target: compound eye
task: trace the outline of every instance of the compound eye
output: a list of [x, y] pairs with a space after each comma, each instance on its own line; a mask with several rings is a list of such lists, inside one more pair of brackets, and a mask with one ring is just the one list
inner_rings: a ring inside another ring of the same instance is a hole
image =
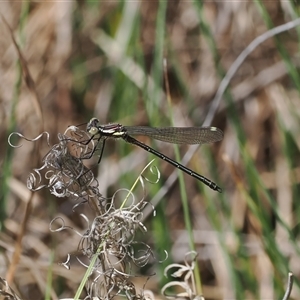
[[96, 135], [99, 131], [97, 127], [92, 127], [87, 131], [92, 135]]

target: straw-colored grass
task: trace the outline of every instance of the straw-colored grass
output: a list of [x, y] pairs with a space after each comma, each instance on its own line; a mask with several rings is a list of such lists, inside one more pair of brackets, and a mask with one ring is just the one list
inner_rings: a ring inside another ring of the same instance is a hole
[[[164, 277], [164, 268], [172, 263], [182, 263], [190, 250], [197, 251], [195, 271], [195, 293], [208, 299], [283, 299], [290, 271], [295, 277], [290, 299], [300, 299], [299, 279], [300, 273], [299, 221], [300, 217], [299, 194], [300, 121], [299, 38], [299, 7], [292, 1], [253, 1], [68, 1], [0, 2], [0, 33], [1, 151], [0, 235], [1, 259], [0, 277], [5, 278], [21, 299], [61, 299], [74, 297], [87, 270], [74, 259], [80, 239], [73, 231], [51, 232], [49, 225], [54, 218], [62, 217], [66, 225], [81, 233], [85, 232], [87, 224], [78, 212], [73, 212], [74, 199], [54, 197], [46, 188], [31, 194], [25, 183], [32, 170], [42, 165], [42, 158], [50, 149], [45, 135], [37, 142], [28, 142], [13, 136], [10, 142], [24, 144], [19, 148], [11, 148], [7, 141], [11, 132], [18, 132], [31, 140], [47, 130], [51, 146], [57, 143], [57, 134], [65, 131], [68, 126], [85, 123], [96, 116], [103, 124], [117, 122], [125, 125], [162, 126], [216, 126], [224, 131], [224, 141], [199, 147], [180, 146], [176, 157], [192, 169], [215, 181], [224, 191], [220, 195], [186, 174], [178, 181], [178, 171], [156, 158], [154, 163], [160, 171], [160, 181], [134, 191], [136, 199], [146, 198], [157, 209], [154, 217], [150, 206], [146, 206], [143, 215], [147, 233], [135, 235], [149, 245], [157, 258], [142, 268], [135, 268], [133, 273], [140, 276], [133, 279], [137, 291], [145, 289], [153, 291], [155, 299], [164, 299], [160, 288], [175, 279]], [[97, 176], [99, 192], [105, 197], [111, 197], [120, 189], [130, 189], [143, 168], [154, 157], [143, 150], [121, 141], [107, 141], [100, 166], [96, 158], [87, 161], [86, 167], [91, 168]], [[175, 159], [172, 145], [139, 138], [143, 142]], [[58, 264], [66, 260], [67, 254], [72, 254], [70, 271]], [[81, 212], [93, 218], [89, 208], [83, 208]], [[157, 178], [148, 170], [145, 177]]]

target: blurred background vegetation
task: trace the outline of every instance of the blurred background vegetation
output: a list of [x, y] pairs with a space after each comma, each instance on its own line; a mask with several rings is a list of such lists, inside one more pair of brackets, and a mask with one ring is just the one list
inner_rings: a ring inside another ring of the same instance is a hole
[[[52, 299], [73, 297], [85, 270], [73, 259], [70, 271], [57, 264], [76, 251], [80, 237], [71, 232], [53, 233], [49, 232], [49, 224], [54, 217], [63, 215], [66, 224], [82, 232], [87, 224], [71, 210], [74, 203], [62, 198], [57, 199], [45, 191], [36, 192], [28, 210], [29, 192], [26, 187], [26, 180], [31, 170], [41, 165], [41, 159], [49, 149], [45, 140], [37, 161], [33, 154], [33, 143], [23, 142], [22, 148], [14, 149], [8, 146], [7, 139], [10, 132], [17, 131], [30, 139], [40, 134], [41, 123], [33, 98], [37, 98], [41, 106], [44, 130], [49, 131], [51, 144], [57, 143], [57, 133], [62, 132], [69, 126], [88, 122], [91, 117], [97, 117], [103, 123], [116, 122], [126, 125], [171, 126], [202, 126], [208, 115], [212, 121], [208, 124], [224, 130], [224, 141], [197, 149], [187, 166], [213, 180], [224, 189], [221, 195], [184, 174], [184, 189], [187, 196], [201, 278], [203, 296], [207, 299], [280, 299], [284, 293], [289, 270], [296, 276], [291, 298], [299, 300], [300, 251], [299, 242], [300, 148], [299, 61], [300, 27], [289, 30], [267, 40], [254, 49], [236, 72], [219, 104], [213, 100], [222, 79], [239, 54], [257, 37], [272, 28], [297, 18], [299, 10], [298, 1], [258, 1], [139, 1], [9, 1], [0, 3], [0, 12], [12, 30], [35, 85], [29, 85], [11, 34], [3, 19], [0, 19], [0, 77], [1, 199], [0, 206], [1, 228], [0, 239], [1, 253], [0, 276], [6, 278], [23, 299], [44, 299], [45, 295]], [[163, 268], [171, 262], [182, 262], [186, 252], [190, 250], [182, 206], [182, 188], [177, 181], [167, 184], [174, 168], [156, 159], [161, 175], [160, 183], [147, 186], [147, 199], [156, 205], [157, 216], [145, 215], [148, 233], [139, 238], [151, 244], [159, 261], [164, 259], [164, 248], [169, 254], [168, 260], [151, 264], [142, 270], [136, 270], [136, 274], [152, 275], [145, 288], [152, 290], [157, 299], [163, 299], [159, 289], [170, 279], [163, 276]], [[107, 143], [101, 165], [92, 169], [98, 174], [99, 190], [104, 196], [111, 196], [119, 188], [130, 188], [140, 171], [153, 157], [142, 150], [121, 141], [112, 141]], [[141, 138], [143, 142], [174, 158], [174, 146]], [[18, 242], [21, 246], [19, 260], [11, 261]], [[136, 278], [136, 285], [143, 289], [146, 277]], [[181, 158], [189, 149], [182, 145], [179, 149]], [[166, 77], [170, 87], [170, 104], [166, 92]], [[164, 78], [163, 58], [168, 62]], [[217, 110], [212, 110], [212, 104], [217, 104]]]

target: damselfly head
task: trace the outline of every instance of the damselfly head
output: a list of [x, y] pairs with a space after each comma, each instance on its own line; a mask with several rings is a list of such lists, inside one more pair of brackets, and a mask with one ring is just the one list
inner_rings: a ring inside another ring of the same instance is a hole
[[98, 119], [96, 118], [92, 118], [88, 123], [87, 125], [87, 129], [86, 129], [88, 133], [92, 135], [97, 135], [95, 134], [99, 133], [99, 123], [100, 123]]

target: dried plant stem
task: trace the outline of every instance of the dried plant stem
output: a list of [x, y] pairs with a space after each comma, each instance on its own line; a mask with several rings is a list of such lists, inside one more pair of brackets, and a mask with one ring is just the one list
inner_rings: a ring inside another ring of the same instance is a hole
[[205, 126], [211, 124], [212, 120], [216, 113], [220, 104], [223, 95], [234, 75], [250, 53], [255, 50], [258, 46], [270, 38], [281, 33], [289, 30], [295, 27], [300, 25], [300, 18], [297, 19], [276, 27], [264, 33], [256, 38], [244, 49], [231, 66], [222, 80], [220, 84], [209, 111], [203, 124]]
[[292, 290], [293, 284], [293, 274], [290, 272], [289, 271], [288, 278], [288, 283], [287, 288], [285, 294], [283, 298], [283, 300], [288, 300], [290, 296]]
[[[16, 50], [17, 50], [18, 55], [22, 69], [23, 77], [28, 88], [31, 92], [33, 96], [32, 99], [35, 110], [40, 122], [39, 122], [38, 130], [43, 133], [43, 118], [41, 106], [39, 101], [35, 87], [34, 81], [30, 74], [26, 61], [14, 37], [13, 32], [11, 28], [6, 20], [3, 15], [0, 15], [2, 19], [10, 33], [11, 38]], [[22, 246], [22, 240], [26, 230], [28, 220], [31, 213], [33, 196], [32, 192], [26, 204], [24, 217], [20, 227], [20, 231], [17, 238], [15, 245], [15, 250], [6, 276], [8, 283], [12, 283], [17, 266], [20, 259], [21, 252]], [[40, 158], [39, 155], [39, 143], [34, 147], [32, 157], [36, 159], [33, 162], [37, 164]]]

